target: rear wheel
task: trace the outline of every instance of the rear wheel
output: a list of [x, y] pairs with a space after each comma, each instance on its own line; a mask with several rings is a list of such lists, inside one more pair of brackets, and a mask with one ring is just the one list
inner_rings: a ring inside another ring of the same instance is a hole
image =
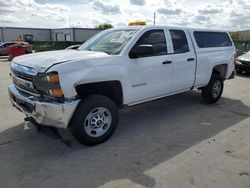
[[72, 133], [78, 141], [85, 145], [95, 145], [103, 142], [111, 136], [115, 130], [117, 126], [119, 117], [118, 108], [112, 100], [107, 97], [99, 95], [92, 95], [85, 99], [81, 102], [73, 117], [71, 124], [70, 129]]
[[210, 81], [209, 81], [208, 85], [202, 88], [202, 97], [204, 101], [204, 102], [209, 103], [213, 103], [217, 102], [220, 98], [222, 94], [224, 86], [224, 84], [222, 78], [217, 74], [213, 74], [211, 77]]

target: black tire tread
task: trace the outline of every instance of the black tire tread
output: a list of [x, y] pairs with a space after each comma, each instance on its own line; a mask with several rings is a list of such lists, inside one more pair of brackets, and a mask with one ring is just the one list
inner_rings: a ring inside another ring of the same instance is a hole
[[[223, 80], [219, 74], [212, 74], [211, 78], [207, 86], [206, 86], [202, 88], [202, 97], [204, 102], [209, 104], [216, 103], [220, 98], [222, 94], [224, 86]], [[217, 80], [219, 80], [220, 81], [222, 85], [222, 89], [220, 94], [217, 98], [213, 98], [212, 95], [212, 89], [213, 83]]]
[[[82, 100], [74, 114], [70, 125], [70, 130], [73, 135], [77, 140], [83, 144], [88, 146], [92, 146], [103, 142], [107, 140], [114, 132], [116, 128], [118, 123], [119, 117], [118, 109], [115, 103], [109, 98], [105, 96], [99, 95], [91, 95], [86, 98]], [[108, 108], [112, 115], [112, 122], [110, 128], [105, 134], [99, 137], [95, 138], [91, 137], [85, 133], [85, 131], [83, 127], [83, 123], [87, 115], [93, 108], [100, 107], [100, 105], [104, 106], [104, 107]]]

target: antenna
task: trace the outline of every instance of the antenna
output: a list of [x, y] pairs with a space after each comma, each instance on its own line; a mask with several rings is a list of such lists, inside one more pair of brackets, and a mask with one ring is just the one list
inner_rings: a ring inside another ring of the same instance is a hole
[[154, 14], [154, 27], [155, 25], [156, 13], [155, 11]]

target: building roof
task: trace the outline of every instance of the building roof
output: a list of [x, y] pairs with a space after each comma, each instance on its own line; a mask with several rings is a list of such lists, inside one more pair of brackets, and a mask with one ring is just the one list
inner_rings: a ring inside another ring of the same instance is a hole
[[100, 30], [102, 29], [94, 28], [83, 28], [75, 27], [61, 28], [33, 28], [29, 27], [31, 28], [27, 27], [9, 27], [1, 26], [0, 29], [23, 29], [38, 30], [52, 30], [67, 29], [77, 29], [92, 30]]

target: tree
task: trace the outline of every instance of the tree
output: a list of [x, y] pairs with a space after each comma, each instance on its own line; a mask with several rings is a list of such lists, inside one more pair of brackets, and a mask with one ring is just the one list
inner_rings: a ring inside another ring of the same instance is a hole
[[239, 40], [239, 32], [229, 32], [231, 36], [232, 39], [235, 40]]
[[104, 23], [105, 24], [101, 24], [95, 27], [98, 29], [104, 30], [108, 29], [113, 28], [112, 24]]

